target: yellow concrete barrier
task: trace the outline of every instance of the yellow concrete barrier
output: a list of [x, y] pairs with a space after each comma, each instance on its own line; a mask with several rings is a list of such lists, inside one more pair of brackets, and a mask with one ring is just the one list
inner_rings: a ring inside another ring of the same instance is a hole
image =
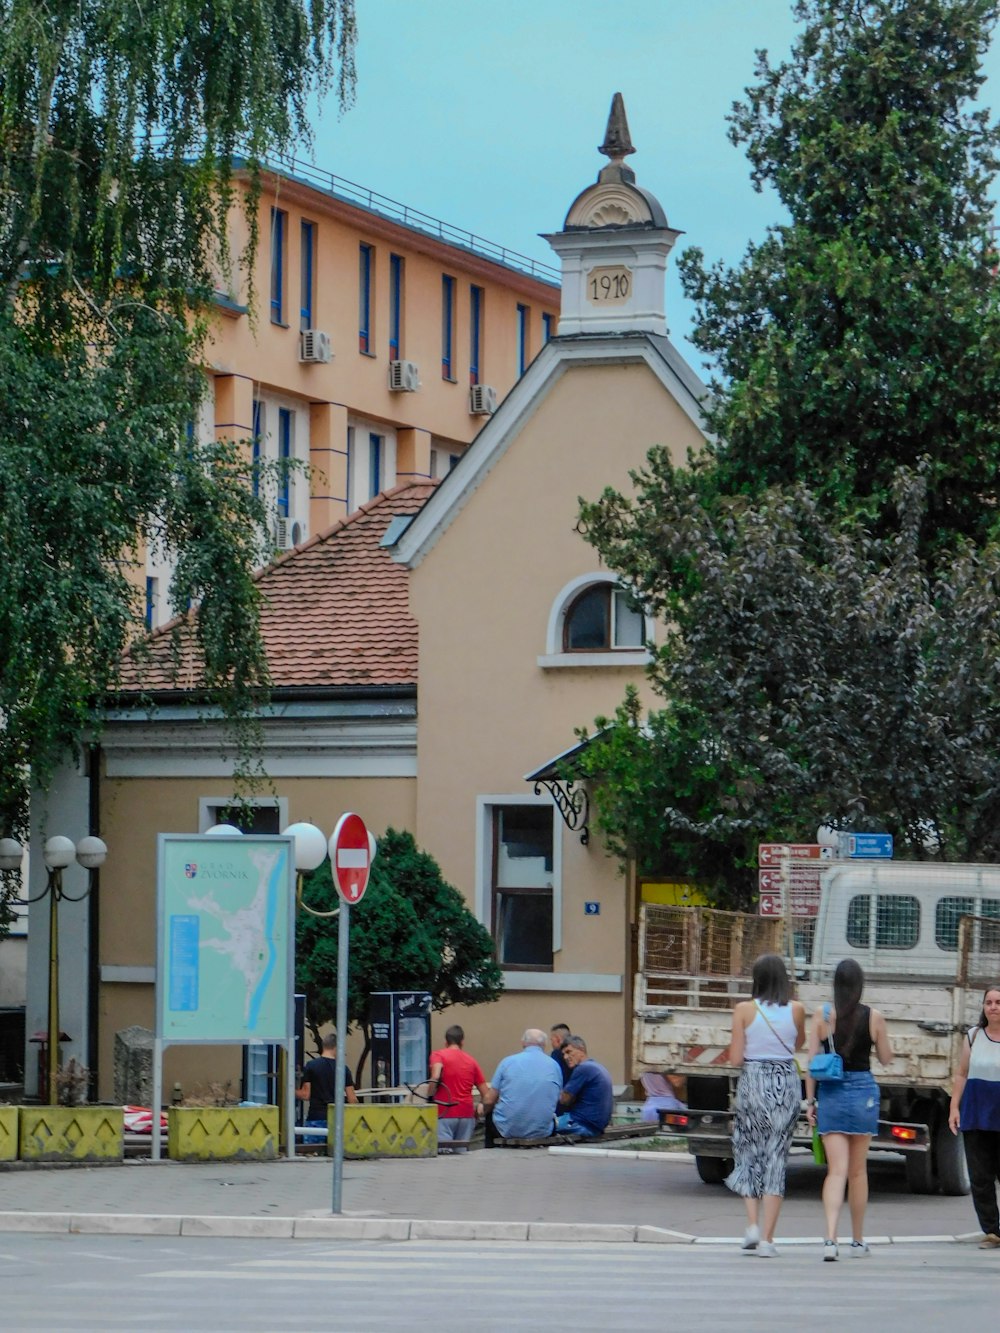
[[18, 1126], [19, 1108], [15, 1106], [0, 1106], [0, 1161], [7, 1161], [16, 1160], [18, 1153]]
[[231, 1160], [274, 1160], [278, 1157], [279, 1113], [277, 1106], [254, 1106], [250, 1107], [170, 1107], [167, 1112], [168, 1128], [167, 1137], [169, 1157], [173, 1160], [190, 1161]]
[[[392, 1105], [349, 1105], [344, 1107], [344, 1157], [350, 1159], [385, 1157], [434, 1157], [437, 1153], [437, 1109], [433, 1106]], [[334, 1142], [334, 1112], [331, 1106], [329, 1113], [329, 1142]]]
[[19, 1155], [22, 1160], [49, 1161], [67, 1160], [83, 1162], [123, 1161], [123, 1112], [121, 1107], [87, 1106], [68, 1107], [58, 1106], [23, 1107], [19, 1107]]

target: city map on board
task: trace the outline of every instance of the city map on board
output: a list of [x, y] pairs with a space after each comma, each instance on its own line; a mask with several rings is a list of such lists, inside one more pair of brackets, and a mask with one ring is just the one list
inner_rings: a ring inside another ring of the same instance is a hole
[[160, 835], [160, 900], [158, 957], [158, 1034], [166, 1040], [211, 1041], [280, 1040], [288, 1035], [290, 994], [291, 899], [294, 890], [290, 842], [277, 837], [184, 837]]

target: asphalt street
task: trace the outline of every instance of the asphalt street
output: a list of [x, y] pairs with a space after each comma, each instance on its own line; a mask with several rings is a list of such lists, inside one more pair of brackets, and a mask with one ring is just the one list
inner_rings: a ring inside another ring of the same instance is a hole
[[806, 1327], [814, 1333], [879, 1333], [904, 1327], [908, 1333], [935, 1333], [944, 1328], [995, 1327], [999, 1255], [964, 1245], [915, 1244], [875, 1247], [870, 1259], [823, 1264], [818, 1244], [788, 1245], [776, 1260], [759, 1260], [727, 1247], [587, 1245], [309, 1242], [192, 1238], [0, 1235], [1, 1324], [7, 1333], [39, 1333], [67, 1327], [85, 1333], [144, 1330], [213, 1333], [329, 1329], [342, 1333], [430, 1326], [438, 1333], [473, 1328], [495, 1333], [569, 1326], [575, 1331], [700, 1328], [716, 1333]]

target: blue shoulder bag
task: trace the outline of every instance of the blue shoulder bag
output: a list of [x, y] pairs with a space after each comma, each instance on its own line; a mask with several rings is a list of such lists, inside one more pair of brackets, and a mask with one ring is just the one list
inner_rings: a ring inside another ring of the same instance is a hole
[[[843, 1081], [844, 1069], [842, 1057], [831, 1049], [831, 1042], [829, 1038], [825, 1038], [823, 1042], [824, 1050], [816, 1054], [811, 1058], [808, 1069], [809, 1076], [817, 1083]], [[824, 1019], [828, 1024], [829, 1018], [829, 1005], [824, 1005]]]

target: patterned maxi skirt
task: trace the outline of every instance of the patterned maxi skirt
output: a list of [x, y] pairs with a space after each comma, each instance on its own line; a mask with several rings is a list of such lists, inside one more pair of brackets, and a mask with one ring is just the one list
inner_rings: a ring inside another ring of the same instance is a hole
[[793, 1061], [752, 1060], [745, 1063], [737, 1086], [733, 1134], [734, 1169], [724, 1183], [741, 1197], [760, 1198], [765, 1195], [784, 1196], [786, 1163], [794, 1129], [800, 1113], [801, 1087], [798, 1071]]

